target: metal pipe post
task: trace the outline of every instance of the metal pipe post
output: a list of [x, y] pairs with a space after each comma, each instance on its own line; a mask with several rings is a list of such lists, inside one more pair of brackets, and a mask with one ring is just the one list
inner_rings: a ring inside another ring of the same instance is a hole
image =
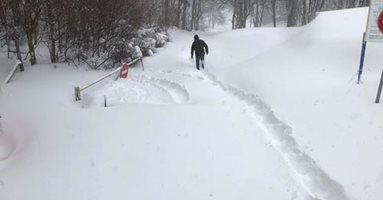
[[357, 84], [360, 84], [360, 81], [363, 70], [365, 55], [367, 42], [366, 39], [366, 33], [364, 32], [362, 44], [361, 55], [359, 69], [358, 73], [358, 77]]
[[376, 99], [375, 103], [379, 103], [381, 95], [383, 84], [383, 71], [382, 69], [382, 73], [379, 86]]

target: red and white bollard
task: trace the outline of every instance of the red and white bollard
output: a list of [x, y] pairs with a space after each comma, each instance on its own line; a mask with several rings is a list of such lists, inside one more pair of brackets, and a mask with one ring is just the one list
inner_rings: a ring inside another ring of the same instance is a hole
[[128, 73], [129, 65], [127, 63], [123, 63], [121, 69], [120, 74], [120, 78], [122, 78], [126, 79], [128, 75]]

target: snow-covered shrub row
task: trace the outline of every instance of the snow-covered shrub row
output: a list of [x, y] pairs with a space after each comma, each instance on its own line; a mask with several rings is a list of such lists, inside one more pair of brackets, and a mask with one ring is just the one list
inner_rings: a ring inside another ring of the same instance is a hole
[[164, 31], [158, 28], [154, 29], [150, 29], [140, 29], [137, 33], [136, 37], [134, 39], [133, 37], [134, 44], [140, 47], [144, 56], [151, 56], [154, 52], [155, 54], [155, 48], [159, 48], [164, 47], [165, 43], [169, 41], [169, 37], [167, 33]]
[[87, 50], [73, 51], [60, 56], [60, 62], [72, 62], [78, 65], [84, 64], [88, 65], [91, 69], [108, 69], [117, 67], [121, 62], [127, 62], [134, 59], [145, 56], [151, 56], [156, 52], [156, 48], [164, 47], [165, 43], [169, 41], [169, 37], [166, 31], [159, 28], [143, 28], [130, 35], [128, 39], [124, 37], [118, 37], [108, 40], [101, 38], [98, 44], [100, 47], [100, 49], [105, 49], [104, 51], [100, 50], [95, 52], [90, 52]]

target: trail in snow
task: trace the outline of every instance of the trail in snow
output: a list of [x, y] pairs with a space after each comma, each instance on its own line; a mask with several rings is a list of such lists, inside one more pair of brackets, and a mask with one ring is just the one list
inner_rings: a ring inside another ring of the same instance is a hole
[[231, 86], [227, 86], [223, 83], [217, 80], [214, 75], [210, 74], [206, 75], [195, 73], [190, 73], [168, 70], [166, 71], [162, 71], [162, 73], [170, 74], [176, 76], [182, 76], [191, 78], [195, 78], [199, 80], [210, 80], [212, 85], [218, 85], [221, 89], [244, 103], [250, 112], [252, 117], [256, 123], [264, 132], [266, 137], [280, 154], [291, 169], [295, 175], [297, 182], [309, 197], [305, 198], [324, 200], [346, 200], [348, 199], [343, 188], [340, 184], [333, 180], [316, 164], [314, 160], [303, 151], [298, 145], [295, 140], [291, 135], [293, 130], [291, 126], [279, 119], [268, 105], [255, 95], [247, 93]]
[[[197, 81], [209, 81], [211, 85], [216, 85], [224, 91], [245, 104], [246, 108], [250, 111], [250, 115], [256, 123], [264, 132], [264, 136], [270, 141], [272, 145], [282, 157], [294, 174], [296, 181], [308, 196], [309, 199], [330, 200], [347, 200], [348, 198], [342, 186], [326, 174], [307, 153], [302, 150], [291, 135], [293, 128], [278, 118], [269, 106], [258, 97], [256, 95], [247, 93], [239, 89], [226, 85], [217, 79], [211, 74], [205, 75], [199, 72], [188, 72], [177, 70], [160, 70], [158, 71], [152, 70], [151, 73], [156, 73], [191, 78]], [[183, 103], [188, 100], [190, 95], [187, 89], [179, 83], [163, 78], [156, 78], [152, 76], [139, 75], [132, 78], [136, 81], [144, 85], [148, 83], [155, 84], [160, 87], [169, 92], [175, 102], [179, 103]], [[122, 86], [128, 87], [126, 84]]]
[[313, 199], [328, 200], [346, 200], [348, 199], [343, 188], [340, 184], [333, 180], [318, 166], [312, 158], [299, 147], [295, 140], [291, 135], [293, 130], [291, 126], [279, 119], [275, 115], [270, 107], [258, 97], [255, 95], [247, 93], [231, 86], [227, 86], [215, 78], [214, 75], [209, 74], [207, 77], [225, 91], [244, 102], [249, 108], [258, 126], [264, 130], [265, 135], [271, 142], [275, 148], [282, 156], [288, 165], [294, 172], [298, 182], [301, 186]]
[[[190, 91], [179, 82], [161, 77], [161, 75], [167, 75], [191, 78], [197, 81], [210, 81], [210, 85], [216, 85], [224, 91], [245, 104], [256, 124], [264, 131], [264, 135], [271, 143], [275, 149], [281, 156], [293, 173], [296, 181], [307, 196], [308, 199], [331, 200], [347, 200], [348, 198], [342, 186], [326, 174], [307, 153], [302, 150], [291, 135], [293, 131], [292, 127], [278, 118], [273, 112], [271, 108], [257, 96], [227, 85], [217, 80], [213, 74], [204, 75], [203, 73], [183, 69], [175, 70], [169, 67], [169, 63], [164, 69], [160, 70], [149, 69], [146, 73], [151, 75], [140, 74], [133, 76], [127, 81], [118, 81], [107, 85], [95, 93], [99, 100], [102, 96], [106, 96], [111, 106], [127, 103], [147, 103], [152, 104], [187, 103], [191, 96]], [[173, 64], [185, 66], [190, 66], [181, 55]], [[161, 55], [165, 57], [175, 57], [169, 51]], [[182, 52], [186, 48], [182, 45]], [[92, 99], [97, 99], [97, 97], [92, 97]], [[155, 95], [150, 96], [151, 92]], [[102, 105], [102, 103], [97, 104]]]
[[[301, 149], [295, 140], [291, 135], [293, 131], [292, 127], [277, 117], [269, 106], [254, 94], [247, 93], [239, 89], [229, 86], [215, 78], [213, 74], [203, 75], [205, 74], [187, 68], [195, 66], [192, 62], [190, 63], [185, 55], [188, 49], [183, 44], [188, 44], [187, 39], [187, 35], [179, 35], [178, 42], [167, 48], [167, 50], [161, 54], [164, 62], [158, 63], [163, 70], [157, 72], [168, 75], [192, 78], [198, 81], [204, 81], [209, 80], [212, 85], [216, 85], [227, 93], [244, 103], [246, 107], [250, 112], [251, 116], [259, 127], [264, 130], [264, 135], [272, 144], [275, 149], [279, 153], [294, 175], [298, 184], [306, 195], [308, 199], [331, 200], [344, 200], [348, 199], [343, 187], [329, 176], [305, 151]], [[227, 52], [220, 52], [220, 49], [216, 49], [216, 58], [228, 59]], [[239, 58], [231, 58], [227, 61], [234, 60], [242, 60]], [[180, 53], [176, 56], [171, 52], [178, 52]], [[176, 70], [173, 69], [179, 66], [183, 66]], [[171, 60], [170, 64], [166, 58]], [[252, 52], [248, 52], [250, 55]], [[211, 68], [217, 68], [213, 66]]]

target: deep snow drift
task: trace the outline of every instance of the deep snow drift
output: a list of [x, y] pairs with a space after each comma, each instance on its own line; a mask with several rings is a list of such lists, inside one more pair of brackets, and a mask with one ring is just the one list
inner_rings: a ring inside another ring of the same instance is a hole
[[[300, 28], [297, 34], [289, 38], [282, 44], [267, 46], [264, 51], [254, 50], [258, 44], [262, 46], [269, 41], [264, 39], [265, 35], [276, 34], [273, 30], [257, 29], [246, 35], [242, 33], [228, 32], [207, 40], [214, 45], [213, 49], [219, 49], [221, 55], [209, 59], [212, 73], [220, 80], [244, 91], [256, 95], [270, 106], [278, 118], [292, 127], [291, 133], [294, 139], [317, 164], [333, 179], [342, 184], [351, 199], [383, 199], [383, 162], [380, 158], [383, 151], [383, 126], [381, 122], [383, 111], [383, 105], [374, 103], [375, 97], [383, 64], [381, 53], [383, 49], [382, 43], [368, 43], [367, 48], [367, 53], [362, 85], [355, 84], [359, 62], [362, 36], [366, 25], [368, 9], [363, 8], [320, 13], [316, 20], [307, 26]], [[230, 60], [230, 55], [222, 59], [221, 51], [229, 51], [234, 53], [235, 60]], [[236, 41], [229, 44], [223, 41], [233, 38], [237, 34], [241, 35]]]
[[[380, 123], [383, 107], [373, 103], [381, 67], [379, 54], [383, 49], [379, 44], [368, 44], [366, 68], [363, 85], [356, 85], [353, 79], [357, 71], [362, 33], [366, 23], [367, 9], [352, 9], [341, 11], [321, 13], [312, 24], [299, 28], [263, 28], [221, 32], [199, 33], [210, 47], [210, 53], [207, 57], [207, 71], [202, 72], [194, 70], [194, 63], [190, 58], [190, 46], [194, 33], [172, 31], [172, 42], [153, 57], [144, 59], [145, 71], [137, 67], [130, 70], [128, 79], [116, 81], [112, 78], [83, 93], [83, 101], [73, 102], [73, 87], [89, 83], [107, 72], [89, 71], [64, 64], [57, 65], [43, 64], [27, 68], [25, 73], [17, 73], [11, 83], [2, 87], [0, 110], [4, 117], [2, 122], [5, 132], [17, 146], [9, 159], [0, 162], [0, 199], [5, 200], [69, 199], [73, 200], [94, 199], [258, 199], [293, 200], [320, 199], [324, 200], [363, 199], [383, 199], [383, 162], [380, 158], [383, 151], [383, 127]], [[10, 68], [15, 63], [1, 57], [1, 64]], [[5, 78], [7, 70], [0, 69], [0, 77]]]

